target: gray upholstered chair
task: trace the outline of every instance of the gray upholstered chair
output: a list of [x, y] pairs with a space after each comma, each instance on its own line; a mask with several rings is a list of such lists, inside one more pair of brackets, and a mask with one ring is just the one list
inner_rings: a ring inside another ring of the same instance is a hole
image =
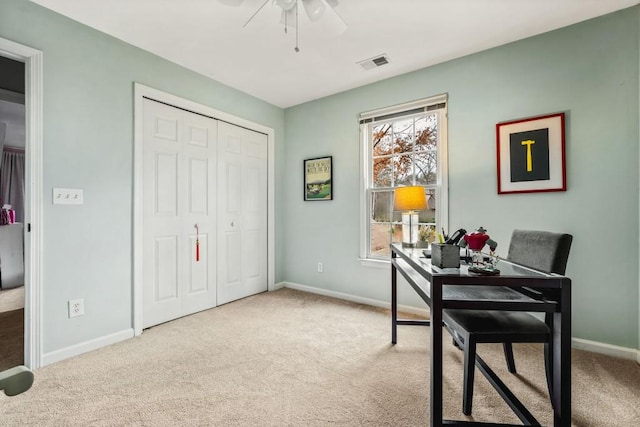
[[[551, 343], [550, 334], [553, 316], [547, 314], [544, 322], [530, 313], [521, 312], [466, 310], [448, 309], [443, 312], [444, 325], [453, 337], [456, 345], [464, 350], [463, 414], [470, 415], [472, 410], [474, 371], [476, 360], [476, 343], [502, 343], [509, 372], [516, 373], [512, 347], [512, 342], [545, 343], [544, 355], [548, 389], [551, 396]], [[514, 230], [512, 234], [507, 259], [513, 262], [539, 270], [564, 275], [572, 241], [572, 236], [568, 234], [526, 230]]]

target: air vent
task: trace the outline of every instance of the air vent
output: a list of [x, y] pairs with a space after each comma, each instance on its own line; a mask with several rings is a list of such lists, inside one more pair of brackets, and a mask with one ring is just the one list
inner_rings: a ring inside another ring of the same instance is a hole
[[384, 65], [390, 62], [388, 57], [385, 53], [362, 61], [356, 62], [366, 70], [373, 69]]

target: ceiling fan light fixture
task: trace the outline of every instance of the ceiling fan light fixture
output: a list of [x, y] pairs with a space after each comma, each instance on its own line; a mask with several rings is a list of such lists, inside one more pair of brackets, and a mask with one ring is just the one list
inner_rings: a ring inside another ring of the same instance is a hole
[[295, 28], [297, 28], [296, 21], [295, 16], [296, 18], [296, 11], [295, 6], [294, 8], [287, 10], [282, 10], [281, 15], [280, 23], [285, 26], [285, 33], [286, 31], [286, 27]]
[[292, 9], [296, 6], [297, 0], [274, 0], [274, 4], [279, 7], [283, 9], [283, 11], [288, 11]]
[[218, 2], [228, 6], [231, 6], [236, 7], [241, 5], [244, 1], [245, 0], [218, 0]]
[[323, 15], [325, 8], [325, 3], [321, 0], [302, 0], [303, 5], [306, 13], [310, 20], [315, 22]]

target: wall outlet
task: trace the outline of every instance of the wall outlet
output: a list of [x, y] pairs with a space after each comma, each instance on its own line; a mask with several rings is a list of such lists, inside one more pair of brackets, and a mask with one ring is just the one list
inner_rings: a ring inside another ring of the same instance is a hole
[[84, 315], [84, 303], [83, 299], [77, 299], [73, 300], [69, 300], [68, 302], [68, 306], [69, 318], [77, 317], [78, 316]]
[[322, 262], [318, 262], [317, 269], [318, 272], [321, 273], [323, 272], [323, 264]]

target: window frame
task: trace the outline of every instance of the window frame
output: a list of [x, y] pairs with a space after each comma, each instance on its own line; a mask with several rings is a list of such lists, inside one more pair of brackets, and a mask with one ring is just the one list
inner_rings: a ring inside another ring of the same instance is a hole
[[360, 260], [363, 265], [376, 266], [388, 266], [390, 259], [386, 257], [379, 257], [371, 256], [370, 250], [371, 228], [371, 214], [370, 214], [372, 194], [378, 191], [387, 191], [394, 187], [374, 187], [372, 182], [373, 166], [373, 155], [370, 137], [372, 127], [386, 122], [397, 121], [407, 118], [414, 117], [419, 114], [438, 114], [437, 145], [437, 178], [435, 184], [421, 185], [426, 189], [431, 189], [435, 190], [436, 206], [436, 227], [448, 229], [448, 149], [447, 124], [448, 98], [447, 94], [435, 96], [389, 107], [361, 113], [359, 118], [360, 122]]

